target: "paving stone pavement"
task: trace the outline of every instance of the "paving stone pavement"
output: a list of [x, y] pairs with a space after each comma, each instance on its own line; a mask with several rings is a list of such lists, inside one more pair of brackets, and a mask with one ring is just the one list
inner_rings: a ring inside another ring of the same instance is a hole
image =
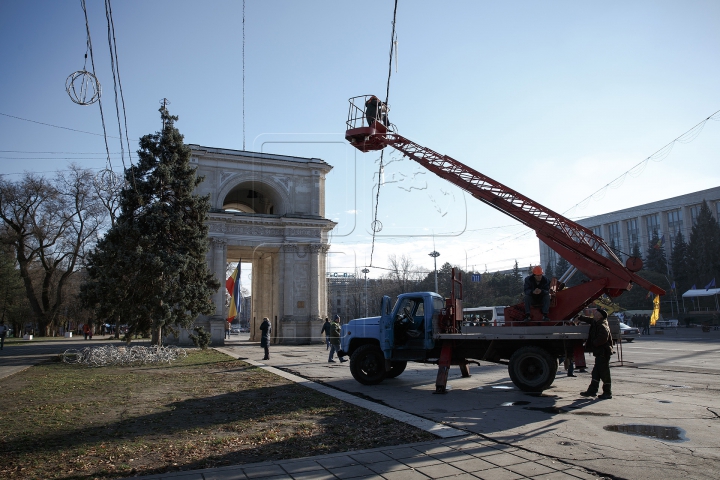
[[476, 435], [468, 435], [461, 437], [404, 445], [286, 460], [190, 471], [181, 471], [140, 477], [144, 479], [165, 480], [180, 480], [311, 479], [380, 479], [393, 480], [436, 479], [445, 478], [459, 480], [470, 479], [505, 480], [526, 479], [549, 480], [587, 480], [604, 478], [596, 473], [547, 457], [528, 451], [486, 440]]

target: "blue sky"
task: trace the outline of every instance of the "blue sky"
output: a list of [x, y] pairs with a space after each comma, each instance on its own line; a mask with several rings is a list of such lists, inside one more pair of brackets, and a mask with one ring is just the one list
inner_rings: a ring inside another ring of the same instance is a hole
[[[719, 185], [720, 121], [709, 121], [691, 143], [678, 143], [662, 161], [652, 161], [579, 208], [569, 209], [720, 108], [720, 3], [713, 1], [508, 2], [400, 0], [397, 13], [398, 63], [393, 69], [390, 91], [391, 119], [402, 135], [471, 166], [556, 211], [577, 219]], [[393, 1], [367, 2], [246, 0], [245, 65], [245, 149], [321, 158], [335, 167], [327, 179], [326, 216], [338, 222], [331, 241], [330, 272], [350, 272], [369, 263], [378, 154], [355, 152], [343, 139], [348, 97], [371, 93], [385, 97]], [[159, 130], [159, 99], [168, 98], [186, 142], [221, 148], [243, 149], [242, 46], [242, 1], [115, 0], [112, 6], [130, 139]], [[98, 105], [82, 107], [72, 103], [65, 92], [65, 77], [83, 67], [86, 36], [81, 1], [1, 0], [0, 9], [0, 151], [0, 173], [45, 172], [66, 168], [70, 160], [97, 170], [105, 167], [103, 138], [14, 119], [6, 115], [102, 134]], [[389, 150], [378, 210], [384, 229], [376, 239], [373, 266], [386, 267], [388, 254], [409, 255], [417, 265], [431, 268], [430, 250], [440, 251], [439, 260], [483, 271], [530, 265], [540, 258], [534, 233]], [[87, 0], [96, 69], [103, 87], [103, 103], [108, 134], [117, 136], [105, 14], [101, 0]], [[112, 167], [122, 169], [120, 155], [113, 155]], [[119, 152], [118, 140], [110, 138], [111, 152]], [[372, 268], [371, 277], [384, 273], [380, 268]]]

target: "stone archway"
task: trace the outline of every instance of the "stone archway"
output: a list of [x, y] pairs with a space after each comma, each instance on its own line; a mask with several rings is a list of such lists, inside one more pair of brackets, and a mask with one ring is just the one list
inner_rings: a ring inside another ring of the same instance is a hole
[[[208, 221], [211, 242], [208, 258], [209, 266], [223, 286], [215, 295], [216, 314], [208, 321], [223, 324], [226, 313], [224, 287], [227, 261], [248, 262], [252, 264], [252, 309], [250, 319], [251, 340], [259, 340], [258, 325], [267, 316], [273, 324], [273, 341], [280, 343], [305, 343], [319, 341], [322, 319], [327, 316], [326, 257], [329, 248], [328, 233], [337, 224], [324, 218], [324, 176], [333, 168], [322, 160], [212, 148], [192, 145], [192, 163], [198, 167], [198, 175], [206, 177], [196, 190], [200, 195], [210, 195], [212, 206]], [[213, 332], [213, 340], [221, 343], [224, 336], [217, 338]]]

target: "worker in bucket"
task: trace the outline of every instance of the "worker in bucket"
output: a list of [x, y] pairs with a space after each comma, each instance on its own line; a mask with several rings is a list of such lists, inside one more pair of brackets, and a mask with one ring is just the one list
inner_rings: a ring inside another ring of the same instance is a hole
[[525, 321], [531, 320], [531, 306], [541, 306], [542, 315], [543, 315], [542, 321], [550, 321], [548, 315], [550, 304], [550, 280], [546, 277], [541, 266], [535, 266], [532, 270], [532, 274], [525, 278], [524, 283]]
[[593, 397], [597, 395], [601, 379], [603, 383], [602, 388], [603, 392], [597, 399], [612, 399], [611, 384], [611, 377], [609, 364], [610, 358], [614, 353], [612, 338], [607, 320], [608, 316], [607, 312], [603, 309], [599, 307], [595, 311], [585, 309], [586, 315], [578, 315], [577, 319], [585, 323], [590, 323], [590, 330], [586, 345], [586, 351], [592, 351], [595, 358], [595, 363], [591, 375], [592, 377], [590, 385], [586, 391], [579, 394], [586, 397]]
[[387, 105], [374, 95], [365, 102], [365, 109], [366, 119], [368, 123], [368, 126], [373, 126], [373, 124], [376, 120], [386, 126], [388, 125], [388, 120], [387, 115], [388, 109]]

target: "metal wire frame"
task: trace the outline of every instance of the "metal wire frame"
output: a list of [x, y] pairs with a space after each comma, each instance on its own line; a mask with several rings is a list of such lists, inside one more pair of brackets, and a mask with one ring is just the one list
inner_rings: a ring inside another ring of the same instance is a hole
[[[68, 76], [66, 80], [66, 90], [69, 96], [74, 103], [85, 106], [90, 105], [98, 101], [101, 95], [101, 84], [94, 74], [86, 70], [81, 70], [73, 73]], [[76, 87], [76, 80], [80, 80], [79, 87]]]
[[185, 349], [174, 346], [153, 346], [149, 347], [139, 346], [127, 347], [101, 346], [99, 347], [88, 347], [81, 349], [68, 349], [61, 356], [62, 362], [70, 364], [81, 364], [93, 367], [116, 366], [132, 366], [165, 363], [170, 363], [180, 358], [188, 357]]
[[[346, 122], [347, 130], [366, 127], [366, 115], [365, 108], [366, 102], [375, 95], [360, 95], [349, 99], [349, 107], [347, 120]], [[395, 125], [389, 123], [385, 126], [389, 132], [397, 132]], [[389, 114], [390, 109], [389, 105], [385, 105], [386, 110], [385, 115]], [[378, 117], [376, 121], [382, 123]]]

